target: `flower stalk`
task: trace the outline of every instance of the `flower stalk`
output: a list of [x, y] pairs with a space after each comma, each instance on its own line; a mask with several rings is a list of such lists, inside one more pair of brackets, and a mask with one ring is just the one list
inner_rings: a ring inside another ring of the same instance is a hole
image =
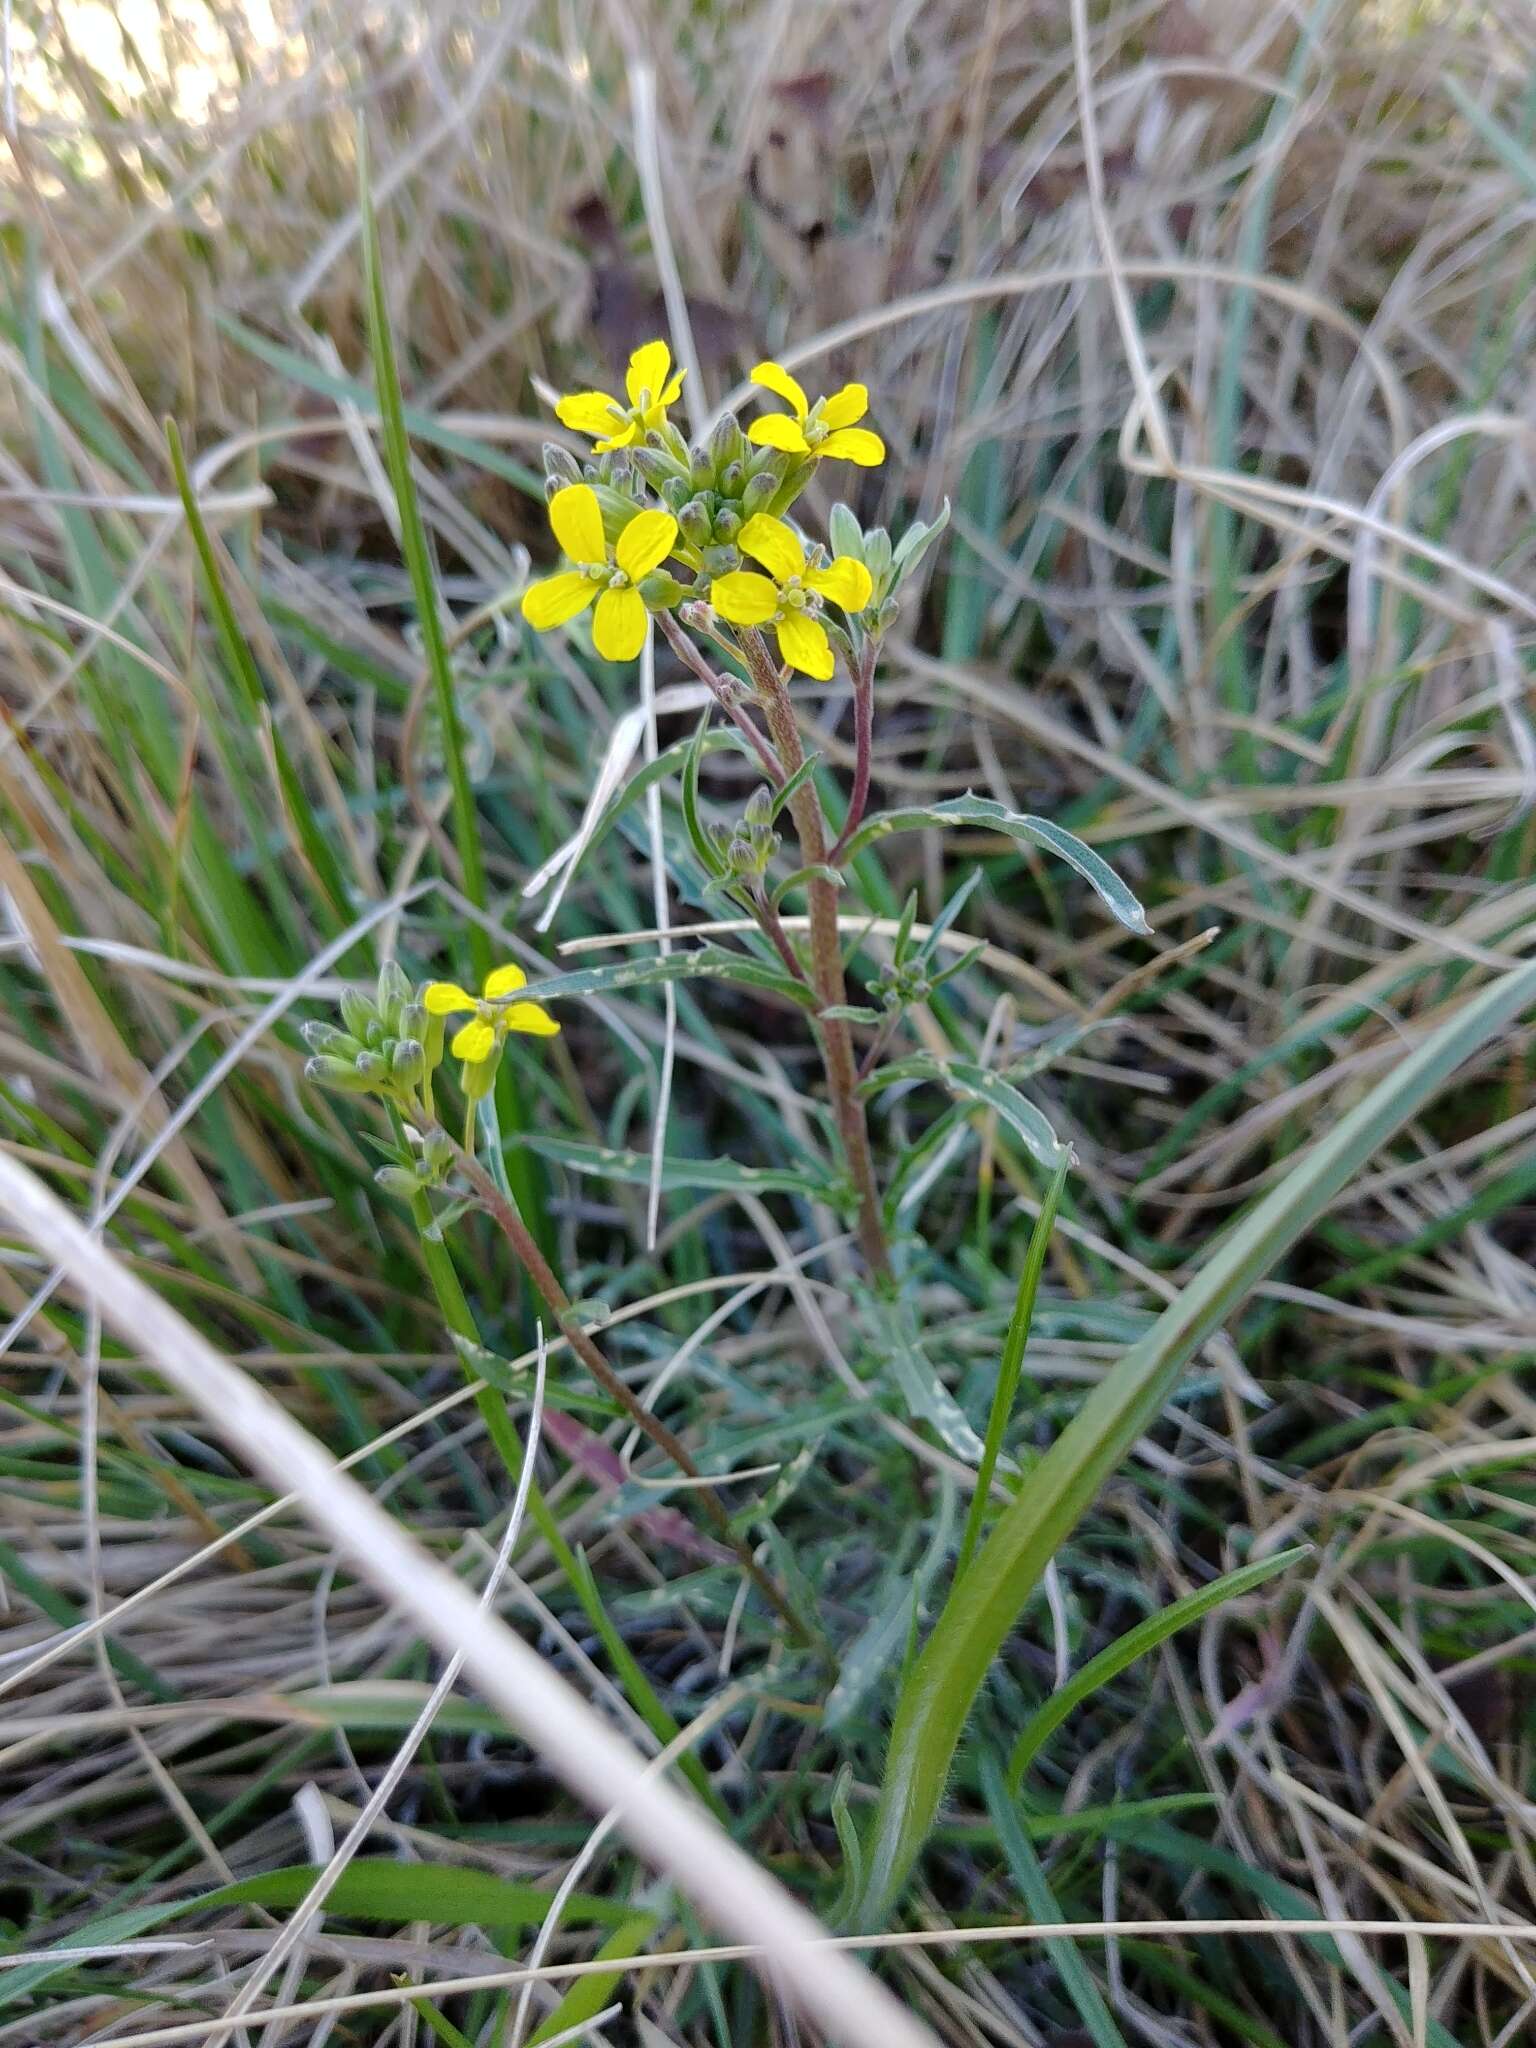
[[[857, 1073], [848, 1021], [835, 1013], [847, 1003], [836, 886], [820, 872], [809, 875], [806, 885], [810, 926], [811, 978], [820, 1008], [817, 1022], [831, 1107], [856, 1197], [858, 1239], [865, 1259], [876, 1281], [890, 1281], [892, 1271], [864, 1109], [857, 1091]], [[785, 780], [795, 777], [804, 765], [804, 752], [792, 699], [778, 667], [759, 632], [750, 628], [738, 634], [742, 651], [761, 701]], [[801, 779], [788, 803], [806, 868], [825, 869], [828, 856], [825, 819], [813, 776]]]

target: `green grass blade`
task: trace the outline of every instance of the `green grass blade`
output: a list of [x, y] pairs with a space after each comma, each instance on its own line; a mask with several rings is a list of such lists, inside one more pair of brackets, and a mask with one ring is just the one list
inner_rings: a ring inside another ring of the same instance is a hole
[[1079, 1670], [1031, 1717], [1016, 1739], [1009, 1761], [1009, 1784], [1016, 1788], [1028, 1767], [1054, 1731], [1094, 1692], [1171, 1636], [1226, 1601], [1249, 1592], [1309, 1554], [1309, 1546], [1298, 1545], [1228, 1573], [1167, 1606], [1115, 1640]]
[[[1058, 1904], [1039, 1855], [1020, 1821], [996, 1756], [989, 1751], [981, 1757], [980, 1771], [983, 1794], [1011, 1873], [1031, 1919], [1038, 1924], [1062, 1923], [1066, 1917]], [[1048, 1952], [1095, 2048], [1129, 2048], [1093, 1975], [1074, 1942], [1051, 1942]]]
[[1030, 1240], [1005, 1341], [976, 1484], [969, 1505], [956, 1572], [956, 1581], [964, 1575], [976, 1550], [990, 1500], [990, 1489], [1015, 1399], [1038, 1286], [1071, 1159], [1062, 1158], [1041, 1205]]
[[[463, 732], [457, 709], [454, 675], [444, 632], [432, 556], [416, 493], [397, 360], [385, 296], [377, 225], [365, 168], [361, 176], [362, 236], [369, 343], [375, 378], [385, 462], [397, 506], [401, 545], [413, 590], [425, 658], [434, 693], [450, 788], [453, 831], [467, 896], [478, 909], [486, 908], [486, 881], [478, 818], [465, 758]], [[476, 976], [482, 978], [492, 964], [489, 938], [478, 924], [471, 924], [469, 943]]]
[[1352, 1176], [1403, 1123], [1419, 1113], [1454, 1071], [1536, 1001], [1536, 963], [1527, 963], [1490, 983], [1425, 1040], [1320, 1140], [1230, 1234], [1184, 1290], [1098, 1386], [1032, 1473], [1029, 1488], [1009, 1506], [944, 1609], [900, 1695], [873, 1832], [863, 1924], [880, 1925], [894, 1903], [932, 1825], [961, 1732], [986, 1673], [1051, 1559], [1142, 1430], [1156, 1417], [1191, 1356], [1344, 1188]]

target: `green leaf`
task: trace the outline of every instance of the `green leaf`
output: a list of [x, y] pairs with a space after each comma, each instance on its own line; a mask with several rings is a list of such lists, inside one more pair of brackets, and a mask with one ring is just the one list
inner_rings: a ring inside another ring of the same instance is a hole
[[[328, 1894], [329, 1913], [399, 1923], [418, 1920], [441, 1924], [515, 1930], [541, 1925], [555, 1896], [553, 1889], [505, 1879], [471, 1867], [427, 1862], [405, 1863], [383, 1858], [358, 1858], [348, 1865]], [[256, 1874], [174, 1907], [176, 1917], [191, 1911], [208, 1911], [235, 1904], [254, 1904], [282, 1910], [298, 1906], [318, 1874], [318, 1866], [302, 1865]], [[630, 1907], [590, 1894], [574, 1894], [564, 1909], [572, 1918], [604, 1925], [628, 1925]]]
[[860, 1093], [869, 1096], [902, 1082], [937, 1081], [954, 1095], [992, 1109], [1009, 1125], [1039, 1165], [1052, 1175], [1072, 1160], [1072, 1152], [1056, 1135], [1042, 1112], [997, 1072], [970, 1061], [943, 1059], [928, 1053], [920, 1053], [878, 1069], [861, 1084]]
[[982, 1681], [1047, 1566], [1134, 1442], [1159, 1414], [1192, 1355], [1338, 1196], [1355, 1172], [1406, 1122], [1418, 1115], [1450, 1076], [1536, 1001], [1536, 963], [1527, 963], [1489, 984], [1399, 1062], [1369, 1094], [1345, 1113], [1205, 1259], [1197, 1274], [1084, 1401], [1078, 1413], [1038, 1464], [949, 1598], [904, 1687], [895, 1718], [872, 1836], [862, 1920], [870, 1928], [881, 1923], [899, 1894], [932, 1825], [960, 1736]]
[[[629, 1973], [619, 1970], [611, 1973], [597, 1974], [578, 1979], [529, 2039], [528, 2048], [539, 2048], [539, 2044], [594, 2018], [610, 2001], [612, 1992]], [[597, 1952], [597, 1959], [630, 1958], [640, 1952], [640, 1946], [653, 1932], [657, 1923], [654, 1914], [636, 1914], [625, 1921]]]
[[1309, 1554], [1311, 1546], [1297, 1545], [1223, 1575], [1145, 1619], [1095, 1656], [1037, 1710], [1017, 1736], [1009, 1761], [1009, 1784], [1015, 1788], [1052, 1733], [1091, 1695], [1143, 1655], [1229, 1599], [1240, 1597]]
[[[825, 1201], [831, 1196], [830, 1177], [811, 1169], [748, 1167], [728, 1158], [698, 1159], [666, 1157], [661, 1164], [660, 1183], [663, 1188], [793, 1193]], [[649, 1155], [552, 1137], [534, 1137], [522, 1141], [532, 1151], [577, 1173], [637, 1185], [649, 1185], [654, 1167]]]
[[1151, 929], [1139, 900], [1106, 861], [1077, 837], [1049, 820], [1012, 812], [996, 801], [967, 794], [931, 805], [885, 812], [868, 820], [853, 837], [845, 851], [849, 859], [880, 838], [899, 831], [936, 827], [973, 826], [996, 832], [1019, 842], [1035, 845], [1065, 861], [1093, 887], [1113, 916], [1130, 931], [1145, 934]]
[[[445, 637], [430, 544], [417, 499], [398, 367], [384, 289], [380, 245], [359, 130], [363, 260], [369, 346], [377, 392], [384, 457], [397, 507], [401, 546], [411, 581], [425, 660], [432, 682], [450, 789], [454, 839], [469, 900], [480, 910], [486, 908], [486, 880], [475, 803], [467, 769], [452, 666]], [[470, 950], [477, 979], [483, 977], [492, 963], [488, 936], [477, 922], [469, 925]]]
[[779, 969], [747, 953], [706, 944], [700, 947], [591, 969], [578, 970], [528, 985], [527, 996], [545, 1003], [691, 979], [721, 980], [771, 993], [809, 1011], [815, 1008], [814, 992]]
[[991, 1486], [1017, 1390], [1039, 1282], [1069, 1164], [1064, 1160], [1057, 1170], [1043, 1200], [1031, 1236], [1005, 1341], [977, 1481], [969, 1506], [956, 1573], [957, 1580], [967, 1569], [979, 1540], [990, 1501]]
[[702, 756], [706, 746], [713, 707], [708, 707], [687, 746], [682, 779], [682, 809], [685, 825], [695, 856], [706, 873], [715, 878], [724, 877], [726, 869], [702, 823], [699, 807], [699, 773]]
[[[1017, 1813], [995, 1756], [988, 1752], [981, 1757], [981, 1783], [986, 1804], [1010, 1870], [1031, 1920], [1038, 1924], [1061, 1924], [1065, 1918], [1050, 1886], [1045, 1869]], [[1057, 1970], [1095, 2048], [1128, 2048], [1097, 1983], [1075, 1942], [1050, 1942], [1047, 1956]]]

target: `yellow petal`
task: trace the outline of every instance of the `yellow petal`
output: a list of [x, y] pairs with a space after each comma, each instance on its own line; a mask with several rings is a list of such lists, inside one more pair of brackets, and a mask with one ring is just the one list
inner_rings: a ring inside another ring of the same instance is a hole
[[750, 373], [751, 381], [785, 400], [791, 407], [796, 418], [803, 421], [808, 411], [808, 401], [802, 386], [780, 365], [770, 359], [757, 364]]
[[577, 564], [604, 564], [607, 559], [601, 512], [595, 492], [587, 484], [566, 485], [555, 493], [548, 507], [549, 524], [567, 557]]
[[772, 447], [784, 452], [805, 453], [808, 446], [803, 430], [797, 421], [785, 414], [773, 413], [759, 416], [748, 427], [748, 439], [755, 445]]
[[657, 340], [638, 347], [630, 357], [625, 379], [626, 390], [631, 408], [641, 407], [649, 393], [649, 403], [658, 403], [666, 386], [671, 365], [671, 352], [665, 340]]
[[838, 556], [825, 568], [809, 572], [806, 579], [810, 587], [851, 614], [861, 611], [868, 605], [872, 594], [872, 579], [866, 566], [851, 556]]
[[507, 963], [490, 972], [485, 979], [483, 986], [483, 994], [486, 999], [496, 1000], [514, 993], [525, 986], [527, 978], [522, 968], [514, 963]]
[[592, 601], [597, 586], [581, 571], [571, 570], [535, 583], [524, 592], [521, 602], [522, 617], [537, 631], [547, 631], [564, 623], [578, 614]]
[[803, 547], [791, 528], [783, 521], [765, 514], [756, 514], [747, 521], [738, 538], [739, 549], [761, 563], [780, 584], [805, 573], [806, 562]]
[[790, 666], [818, 680], [829, 680], [834, 672], [834, 658], [825, 630], [819, 622], [802, 613], [790, 612], [778, 621], [776, 629], [780, 654]]
[[477, 1007], [475, 998], [459, 985], [449, 982], [438, 981], [429, 984], [423, 992], [422, 1001], [429, 1015], [442, 1016], [465, 1010], [473, 1010]]
[[561, 1028], [558, 1022], [540, 1005], [530, 1000], [511, 1005], [505, 1014], [504, 1021], [510, 1030], [530, 1035], [547, 1036], [557, 1035]]
[[476, 1019], [463, 1025], [453, 1038], [450, 1049], [453, 1056], [471, 1065], [479, 1064], [489, 1057], [496, 1043], [496, 1033], [489, 1023]]
[[608, 394], [594, 390], [564, 396], [556, 403], [556, 414], [561, 423], [574, 431], [596, 436], [605, 436], [612, 433], [623, 417], [623, 408]]
[[886, 452], [885, 445], [879, 436], [868, 429], [857, 427], [847, 427], [831, 433], [816, 451], [821, 458], [849, 460], [861, 466], [877, 466], [884, 460]]
[[609, 437], [596, 443], [594, 452], [601, 455], [628, 446], [639, 438], [641, 430], [639, 422], [633, 419], [629, 419]]
[[686, 368], [680, 368], [675, 371], [663, 390], [658, 402], [661, 407], [665, 408], [675, 403], [680, 394], [686, 372]]
[[863, 383], [849, 383], [823, 401], [820, 410], [820, 419], [827, 428], [834, 430], [848, 427], [864, 417], [868, 409], [868, 389]]
[[648, 618], [643, 602], [637, 590], [630, 586], [620, 589], [606, 589], [599, 599], [594, 615], [593, 638], [598, 654], [610, 662], [629, 662], [638, 656], [644, 643]]
[[638, 582], [660, 564], [671, 551], [678, 530], [676, 519], [669, 513], [658, 510], [645, 510], [637, 514], [622, 530], [615, 545], [615, 560], [632, 582]]
[[778, 590], [769, 579], [750, 571], [734, 571], [715, 579], [710, 587], [710, 603], [716, 612], [733, 624], [748, 626], [761, 624], [771, 619], [778, 608]]

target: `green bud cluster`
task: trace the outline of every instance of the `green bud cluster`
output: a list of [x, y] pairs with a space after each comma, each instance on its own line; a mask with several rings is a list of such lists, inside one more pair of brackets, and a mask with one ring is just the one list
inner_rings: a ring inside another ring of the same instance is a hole
[[449, 1177], [454, 1162], [453, 1147], [445, 1132], [436, 1129], [424, 1137], [408, 1126], [406, 1135], [412, 1149], [409, 1164], [391, 1164], [377, 1169], [374, 1178], [379, 1186], [405, 1200], [410, 1200], [418, 1194], [441, 1187]]
[[901, 586], [912, 576], [927, 550], [949, 522], [950, 508], [947, 498], [934, 522], [915, 522], [894, 546], [884, 526], [863, 531], [851, 510], [841, 502], [833, 506], [827, 526], [833, 555], [848, 555], [862, 562], [870, 574], [874, 590], [863, 617], [877, 636], [887, 631], [897, 616]]
[[341, 997], [342, 1026], [320, 1021], [308, 1022], [301, 1028], [311, 1053], [304, 1072], [310, 1081], [340, 1092], [406, 1099], [419, 1089], [442, 1056], [442, 1021], [429, 1016], [398, 963], [391, 961], [381, 969], [373, 995], [349, 989]]
[[717, 854], [725, 871], [719, 880], [722, 887], [755, 890], [760, 887], [781, 845], [780, 835], [773, 830], [774, 804], [771, 792], [764, 784], [754, 791], [747, 803], [740, 821], [734, 828], [721, 825], [712, 826], [711, 837]]

